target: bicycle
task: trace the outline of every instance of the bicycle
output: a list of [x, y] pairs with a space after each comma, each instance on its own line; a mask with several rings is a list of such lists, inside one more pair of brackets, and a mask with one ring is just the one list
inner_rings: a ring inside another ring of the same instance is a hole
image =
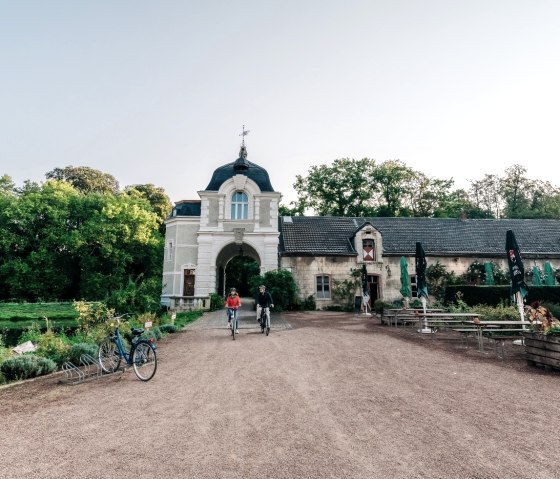
[[232, 308], [228, 308], [228, 321], [231, 331], [233, 341], [234, 339], [235, 341], [235, 336], [237, 333], [237, 328], [234, 309]]
[[155, 374], [157, 367], [157, 360], [156, 349], [153, 343], [153, 339], [139, 338], [144, 332], [144, 328], [133, 328], [131, 331], [133, 335], [129, 351], [125, 345], [120, 330], [120, 321], [127, 314], [111, 318], [116, 321], [115, 331], [112, 333], [100, 343], [98, 351], [98, 357], [101, 368], [104, 373], [113, 373], [118, 369], [123, 359], [127, 365], [132, 366], [137, 377], [142, 381], [149, 381]]
[[268, 307], [261, 307], [260, 317], [259, 322], [261, 326], [261, 334], [266, 332], [266, 336], [268, 336], [270, 331], [270, 312]]

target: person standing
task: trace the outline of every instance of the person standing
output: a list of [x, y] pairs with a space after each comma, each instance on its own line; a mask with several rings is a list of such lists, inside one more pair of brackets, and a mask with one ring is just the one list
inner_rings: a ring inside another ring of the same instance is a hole
[[274, 306], [272, 298], [270, 293], [266, 291], [266, 287], [264, 285], [260, 285], [258, 289], [259, 291], [256, 298], [256, 303], [257, 321], [260, 323], [261, 312], [264, 307], [265, 313], [268, 318], [268, 322], [270, 325], [270, 310], [269, 308]]
[[241, 306], [241, 301], [239, 296], [237, 293], [236, 288], [231, 288], [228, 297], [227, 297], [225, 306], [228, 310], [228, 327], [230, 327], [229, 324], [232, 318], [235, 322], [235, 327], [236, 333], [239, 333], [238, 328], [239, 323], [238, 320], [238, 310]]

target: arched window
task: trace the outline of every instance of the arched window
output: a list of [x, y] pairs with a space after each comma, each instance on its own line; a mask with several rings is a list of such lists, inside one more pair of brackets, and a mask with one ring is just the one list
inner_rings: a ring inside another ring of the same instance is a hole
[[237, 191], [232, 195], [231, 212], [231, 219], [248, 219], [248, 198], [247, 194], [241, 191]]

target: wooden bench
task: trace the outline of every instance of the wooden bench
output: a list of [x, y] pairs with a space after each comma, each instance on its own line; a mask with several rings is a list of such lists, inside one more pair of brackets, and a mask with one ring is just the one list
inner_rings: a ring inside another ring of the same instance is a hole
[[[486, 329], [482, 331], [482, 336], [495, 342], [495, 348], [497, 356], [501, 358], [505, 358], [505, 341], [513, 340], [517, 339], [522, 338], [522, 332], [526, 332], [526, 329], [521, 329], [513, 328], [509, 329], [503, 328], [499, 328], [495, 329]], [[499, 353], [499, 349], [501, 350], [501, 354]]]
[[472, 328], [467, 327], [463, 328], [452, 328], [453, 331], [456, 332], [460, 333], [462, 337], [462, 342], [466, 343], [464, 344], [467, 349], [469, 346], [468, 339], [471, 335], [472, 334], [475, 338], [477, 335], [478, 329], [476, 328]]

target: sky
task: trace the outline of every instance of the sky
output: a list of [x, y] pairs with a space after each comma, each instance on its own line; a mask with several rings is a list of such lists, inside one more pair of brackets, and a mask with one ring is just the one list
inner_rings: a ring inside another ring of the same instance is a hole
[[259, 0], [157, 0], [0, 0], [0, 175], [8, 173], [19, 187], [26, 180], [41, 182], [49, 170], [70, 166], [88, 166], [113, 175], [122, 186], [151, 183], [164, 189], [173, 202], [199, 198], [197, 191], [205, 189], [215, 169], [238, 158], [243, 124], [249, 133], [245, 138], [249, 160], [268, 170], [274, 190], [282, 192], [285, 205], [297, 199], [293, 186], [297, 175], [306, 176], [313, 165], [330, 164], [338, 158], [397, 160], [434, 178], [453, 179], [455, 188], [465, 188], [486, 174], [502, 175], [514, 163], [527, 167], [527, 176], [560, 185], [560, 2], [556, 0], [417, 0]]

